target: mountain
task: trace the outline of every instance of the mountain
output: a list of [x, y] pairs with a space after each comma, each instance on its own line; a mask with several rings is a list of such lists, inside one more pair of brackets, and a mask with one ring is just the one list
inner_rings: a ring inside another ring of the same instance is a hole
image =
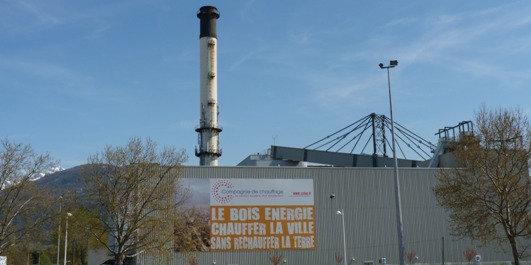
[[37, 174], [30, 179], [33, 181], [35, 181], [47, 175], [52, 174], [61, 171], [65, 170], [64, 169], [64, 168], [57, 166], [58, 167], [53, 167], [47, 170], [49, 171], [45, 172], [44, 172]]
[[75, 191], [75, 193], [82, 193], [84, 185], [82, 178], [82, 172], [89, 165], [82, 165], [49, 174], [47, 174], [35, 182], [43, 187], [48, 188], [55, 194], [59, 195], [64, 194], [68, 191]]

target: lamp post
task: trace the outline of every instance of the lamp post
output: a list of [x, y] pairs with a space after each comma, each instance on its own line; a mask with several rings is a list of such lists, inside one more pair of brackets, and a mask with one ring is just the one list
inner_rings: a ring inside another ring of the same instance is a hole
[[347, 265], [347, 260], [346, 243], [346, 239], [345, 226], [345, 222], [344, 211], [343, 208], [340, 212], [338, 209], [337, 214], [341, 215], [342, 219], [343, 238], [344, 258], [344, 265]]
[[61, 231], [62, 213], [62, 201], [63, 197], [61, 196], [59, 197], [60, 203], [59, 202], [60, 215], [60, 219], [58, 231], [58, 237], [57, 256], [56, 265], [59, 265], [60, 259], [60, 247]]
[[399, 258], [399, 264], [404, 265], [404, 253], [403, 232], [400, 191], [399, 177], [398, 170], [398, 161], [396, 153], [396, 147], [394, 127], [394, 123], [392, 103], [391, 89], [390, 74], [389, 69], [398, 66], [398, 60], [391, 60], [388, 66], [386, 66], [382, 63], [379, 64], [379, 68], [387, 70], [388, 84], [389, 100], [390, 112], [391, 126], [392, 144], [392, 148], [394, 160], [394, 178], [395, 200], [396, 209], [397, 229], [398, 238]]
[[68, 218], [72, 216], [73, 215], [69, 212], [68, 212], [66, 217], [65, 234], [65, 242], [64, 259], [64, 265], [66, 265], [67, 261], [67, 245], [68, 229]]

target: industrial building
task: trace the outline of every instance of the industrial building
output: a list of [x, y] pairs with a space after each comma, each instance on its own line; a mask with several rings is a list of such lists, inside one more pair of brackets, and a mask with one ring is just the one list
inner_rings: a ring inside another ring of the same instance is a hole
[[[190, 166], [184, 168], [184, 180], [193, 182], [195, 187], [193, 201], [209, 202], [199, 198], [209, 196], [203, 193], [214, 193], [214, 182], [222, 180], [230, 182], [247, 181], [252, 182], [246, 190], [271, 190], [272, 183], [278, 183], [277, 190], [290, 190], [294, 188], [290, 185], [299, 181], [309, 181], [313, 189], [310, 197], [313, 201], [313, 205], [304, 205], [312, 208], [313, 216], [310, 220], [313, 228], [303, 233], [314, 237], [313, 246], [296, 249], [292, 241], [290, 246], [274, 245], [257, 245], [225, 250], [221, 249], [193, 253], [200, 264], [228, 265], [233, 264], [271, 264], [270, 255], [281, 255], [283, 264], [345, 264], [341, 259], [346, 251], [347, 265], [378, 264], [384, 257], [387, 264], [398, 264], [398, 251], [392, 168], [315, 167], [232, 167]], [[442, 208], [437, 206], [435, 197], [431, 189], [436, 181], [434, 176], [440, 169], [424, 168], [400, 168], [404, 241], [405, 251], [414, 253], [415, 258], [411, 263], [433, 264], [448, 263], [467, 263], [463, 253], [467, 249], [475, 249], [484, 262], [510, 262], [510, 256], [498, 252], [492, 247], [482, 247], [476, 242], [449, 235], [449, 223], [448, 216]], [[187, 264], [186, 254], [174, 252], [170, 264]], [[240, 232], [228, 236], [233, 242], [242, 236], [256, 236], [252, 234]], [[261, 206], [247, 196], [245, 208]], [[138, 264], [153, 264], [149, 257], [143, 257], [138, 260]], [[293, 238], [294, 233], [285, 228], [280, 236]], [[262, 220], [257, 222], [265, 223], [269, 231], [268, 221]], [[304, 192], [306, 183], [299, 188]], [[262, 200], [266, 205], [272, 200]], [[235, 185], [233, 189], [244, 190]], [[204, 185], [196, 184], [204, 181]]]
[[[222, 155], [219, 136], [222, 130], [218, 123], [217, 80], [217, 43], [216, 22], [220, 15], [215, 7], [205, 6], [200, 8], [197, 15], [200, 21], [200, 121], [196, 131], [199, 135], [195, 154], [200, 158], [199, 166], [185, 166], [181, 180], [193, 191], [189, 206], [205, 211], [209, 215], [208, 222], [209, 234], [196, 236], [203, 246], [200, 251], [190, 252], [173, 251], [169, 257], [152, 257], [142, 254], [135, 259], [137, 264], [231, 265], [282, 264], [307, 265], [341, 264], [348, 265], [399, 264], [401, 246], [408, 264], [468, 264], [463, 252], [474, 249], [483, 262], [510, 263], [512, 256], [499, 252], [500, 246], [483, 246], [469, 239], [450, 235], [448, 214], [437, 203], [432, 188], [436, 183], [435, 175], [443, 168], [452, 165], [451, 157], [445, 150], [445, 143], [453, 137], [470, 132], [469, 121], [439, 131], [439, 143], [431, 144], [399, 125], [396, 130], [404, 134], [405, 147], [427, 147], [429, 158], [414, 160], [401, 158], [394, 161], [387, 153], [391, 145], [386, 134], [394, 123], [382, 115], [371, 114], [314, 144], [303, 148], [272, 146], [266, 154], [250, 155], [237, 166], [218, 166], [217, 158]], [[343, 146], [364, 142], [362, 151], [355, 152], [356, 146], [349, 147], [350, 152], [343, 152]], [[368, 132], [367, 140], [361, 140], [362, 133], [355, 132], [360, 128]], [[401, 217], [397, 216], [397, 192], [399, 200]], [[365, 150], [367, 145], [372, 147], [372, 152]]]

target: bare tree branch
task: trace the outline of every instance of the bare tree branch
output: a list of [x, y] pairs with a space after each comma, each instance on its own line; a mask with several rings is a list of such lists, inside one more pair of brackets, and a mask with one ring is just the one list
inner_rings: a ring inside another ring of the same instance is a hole
[[42, 230], [42, 226], [48, 221], [52, 214], [49, 208], [50, 203], [50, 199], [47, 192], [38, 189], [36, 185], [32, 180], [39, 176], [57, 164], [48, 154], [38, 154], [28, 145], [14, 143], [7, 139], [2, 139], [0, 142], [0, 254], [8, 250], [8, 248], [20, 242], [24, 238], [30, 235], [36, 240], [38, 235]]
[[528, 255], [525, 251], [529, 249], [531, 230], [531, 182], [529, 172], [531, 157], [531, 127], [526, 116], [519, 110], [508, 110], [504, 109], [488, 110], [484, 107], [476, 113], [476, 126], [477, 130], [475, 135], [464, 135], [450, 147], [459, 166], [458, 168], [441, 170], [437, 177], [438, 183], [433, 189], [439, 204], [446, 208], [450, 214], [452, 232], [456, 235], [462, 235], [479, 241], [484, 244], [491, 243], [496, 243], [504, 250], [508, 245], [513, 257], [515, 265], [519, 265], [519, 259]]
[[[91, 227], [91, 233], [115, 256], [115, 264], [122, 264], [126, 258], [133, 258], [142, 253], [169, 253], [174, 236], [174, 223], [177, 217], [177, 207], [184, 201], [177, 201], [176, 198], [184, 199], [188, 197], [177, 197], [178, 193], [187, 192], [179, 189], [180, 185], [181, 165], [187, 158], [183, 150], [179, 151], [174, 148], [165, 148], [158, 153], [156, 143], [149, 139], [143, 141], [138, 138], [131, 138], [125, 147], [106, 147], [103, 152], [90, 157], [88, 170], [84, 173], [87, 177], [90, 193], [95, 203], [94, 209], [98, 209], [99, 215], [94, 218], [99, 219], [101, 225]], [[107, 241], [107, 235], [111, 240]]]

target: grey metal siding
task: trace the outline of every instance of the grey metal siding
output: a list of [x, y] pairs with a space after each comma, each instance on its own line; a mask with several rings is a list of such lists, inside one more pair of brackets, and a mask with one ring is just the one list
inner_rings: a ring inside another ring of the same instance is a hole
[[[398, 263], [398, 256], [396, 218], [394, 195], [393, 168], [329, 168], [261, 167], [184, 167], [183, 178], [239, 178], [262, 179], [314, 179], [315, 216], [317, 249], [297, 251], [246, 251], [194, 253], [199, 258], [199, 264], [229, 265], [234, 264], [244, 265], [271, 264], [268, 257], [271, 253], [284, 254], [287, 264], [308, 265], [338, 264], [335, 260], [335, 252], [343, 256], [342, 221], [341, 216], [336, 214], [337, 210], [344, 209], [345, 216], [347, 255], [350, 265], [358, 265], [370, 260], [377, 264], [380, 257], [386, 257], [389, 264]], [[414, 251], [419, 258], [418, 263], [440, 263], [442, 259], [442, 238], [445, 238], [445, 262], [466, 262], [462, 252], [467, 248], [475, 248], [485, 261], [510, 261], [510, 256], [499, 253], [488, 247], [482, 248], [475, 242], [450, 236], [448, 229], [449, 225], [445, 211], [437, 205], [432, 189], [436, 181], [434, 177], [438, 169], [408, 168], [399, 170], [403, 219], [404, 243], [406, 251]], [[187, 264], [182, 255], [174, 252], [171, 264]], [[139, 264], [156, 264], [149, 261], [147, 256], [138, 258]], [[330, 198], [330, 194], [335, 194], [335, 198]]]

